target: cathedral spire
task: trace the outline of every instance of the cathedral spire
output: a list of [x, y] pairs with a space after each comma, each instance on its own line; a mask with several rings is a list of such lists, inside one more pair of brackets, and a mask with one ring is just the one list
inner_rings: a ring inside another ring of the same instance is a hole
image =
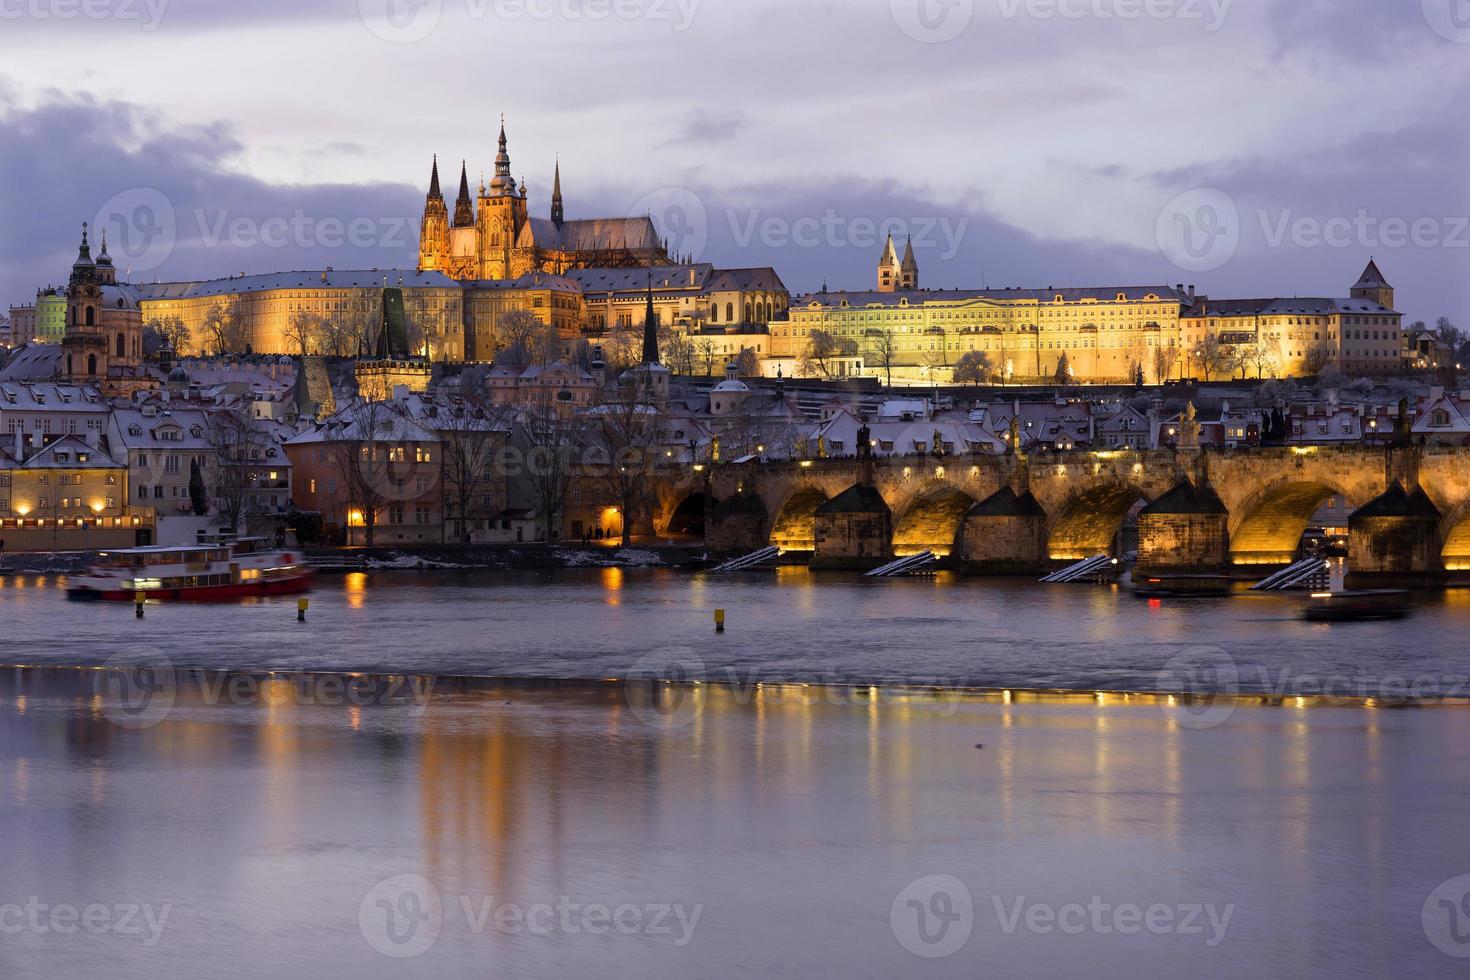
[[498, 149], [495, 173], [497, 177], [510, 177], [510, 159], [508, 155], [508, 143], [505, 128], [503, 114], [498, 141]]
[[502, 114], [501, 127], [498, 140], [498, 151], [495, 161], [495, 174], [490, 183], [490, 188], [493, 196], [514, 196], [516, 192], [516, 183], [511, 174], [511, 166], [507, 148], [508, 143]]
[[551, 220], [559, 226], [564, 220], [564, 213], [558, 156], [555, 167], [554, 184], [551, 206]]
[[652, 285], [652, 277], [650, 273], [648, 280], [643, 338], [643, 362], [650, 365], [659, 363], [659, 355], [657, 333], [658, 322], [654, 304]]
[[429, 200], [442, 200], [442, 196], [439, 173], [437, 165], [437, 154], [434, 154], [431, 176], [431, 182], [428, 194]]
[[467, 173], [467, 165], [462, 161], [461, 179], [453, 222], [454, 227], [469, 227], [475, 224], [473, 203], [470, 194]]

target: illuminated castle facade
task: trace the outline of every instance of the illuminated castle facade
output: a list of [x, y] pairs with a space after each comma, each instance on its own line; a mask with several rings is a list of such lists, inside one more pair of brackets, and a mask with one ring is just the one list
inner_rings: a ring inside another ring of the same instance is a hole
[[506, 134], [502, 122], [494, 176], [487, 187], [482, 181], [477, 198], [472, 200], [466, 166], [462, 164], [458, 195], [451, 215], [442, 194], [436, 157], [421, 223], [419, 266], [421, 271], [439, 271], [459, 281], [514, 279], [535, 272], [559, 274], [575, 269], [597, 267], [638, 267], [665, 264], [670, 260], [650, 217], [565, 219], [559, 165], [557, 165], [549, 218], [534, 218], [529, 215], [527, 190], [511, 176]]

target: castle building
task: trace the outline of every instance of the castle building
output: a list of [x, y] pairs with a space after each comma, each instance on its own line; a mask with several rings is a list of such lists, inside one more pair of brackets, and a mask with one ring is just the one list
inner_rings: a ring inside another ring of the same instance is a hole
[[464, 359], [463, 287], [441, 273], [406, 270], [340, 270], [326, 269], [241, 276], [207, 281], [142, 284], [135, 286], [145, 322], [178, 318], [190, 335], [190, 353], [216, 354], [226, 333], [230, 335], [229, 351], [262, 354], [315, 354], [350, 356], [361, 346], [371, 349], [376, 345], [385, 288], [401, 289], [414, 352], [438, 361]]
[[560, 274], [572, 269], [591, 267], [637, 267], [669, 262], [669, 257], [649, 217], [566, 219], [558, 161], [556, 168], [549, 218], [530, 218], [528, 191], [512, 177], [505, 130], [502, 122], [493, 178], [487, 187], [482, 181], [476, 198], [472, 201], [466, 163], [462, 163], [458, 192], [452, 216], [443, 197], [436, 156], [434, 161], [421, 224], [419, 268], [424, 271], [439, 271], [459, 281], [515, 279], [533, 272]]
[[1275, 376], [1280, 377], [1314, 375], [1327, 366], [1358, 374], [1380, 375], [1397, 371], [1403, 366], [1402, 314], [1392, 309], [1396, 294], [1372, 259], [1358, 280], [1349, 290], [1349, 297], [1307, 297], [1216, 300], [1202, 295], [1181, 312], [1180, 331], [1186, 352], [1195, 350], [1208, 338], [1214, 338], [1225, 351], [1244, 355], [1244, 362], [1213, 371], [1215, 375]]
[[956, 362], [971, 351], [982, 353], [992, 377], [1007, 381], [1051, 382], [1060, 374], [1081, 383], [1131, 382], [1141, 374], [1149, 384], [1190, 377], [1206, 379], [1310, 376], [1329, 366], [1358, 374], [1387, 374], [1402, 366], [1402, 315], [1393, 310], [1394, 290], [1372, 260], [1345, 298], [1214, 299], [1183, 285], [1082, 288], [942, 290], [918, 289], [918, 268], [910, 242], [901, 261], [890, 235], [879, 259], [875, 292], [822, 291], [793, 299], [787, 318], [770, 322], [770, 362], [799, 371], [816, 330], [835, 338], [840, 350], [825, 359], [828, 369], [915, 384], [948, 383]]

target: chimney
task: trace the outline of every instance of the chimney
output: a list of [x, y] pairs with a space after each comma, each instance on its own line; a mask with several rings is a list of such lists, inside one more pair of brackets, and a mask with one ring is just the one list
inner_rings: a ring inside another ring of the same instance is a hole
[[1188, 293], [1191, 299], [1195, 298], [1196, 292], [1196, 285], [1191, 283], [1188, 287]]

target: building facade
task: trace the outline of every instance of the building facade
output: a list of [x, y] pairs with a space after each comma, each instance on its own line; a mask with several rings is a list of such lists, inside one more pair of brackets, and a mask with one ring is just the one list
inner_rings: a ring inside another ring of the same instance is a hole
[[373, 347], [383, 315], [382, 299], [385, 288], [398, 288], [403, 294], [411, 344], [416, 354], [435, 360], [463, 360], [463, 289], [441, 273], [394, 270], [328, 270], [265, 274], [196, 282], [171, 282], [136, 286], [144, 323], [178, 318], [189, 334], [189, 353], [250, 352], [258, 354], [323, 354], [348, 357]]

